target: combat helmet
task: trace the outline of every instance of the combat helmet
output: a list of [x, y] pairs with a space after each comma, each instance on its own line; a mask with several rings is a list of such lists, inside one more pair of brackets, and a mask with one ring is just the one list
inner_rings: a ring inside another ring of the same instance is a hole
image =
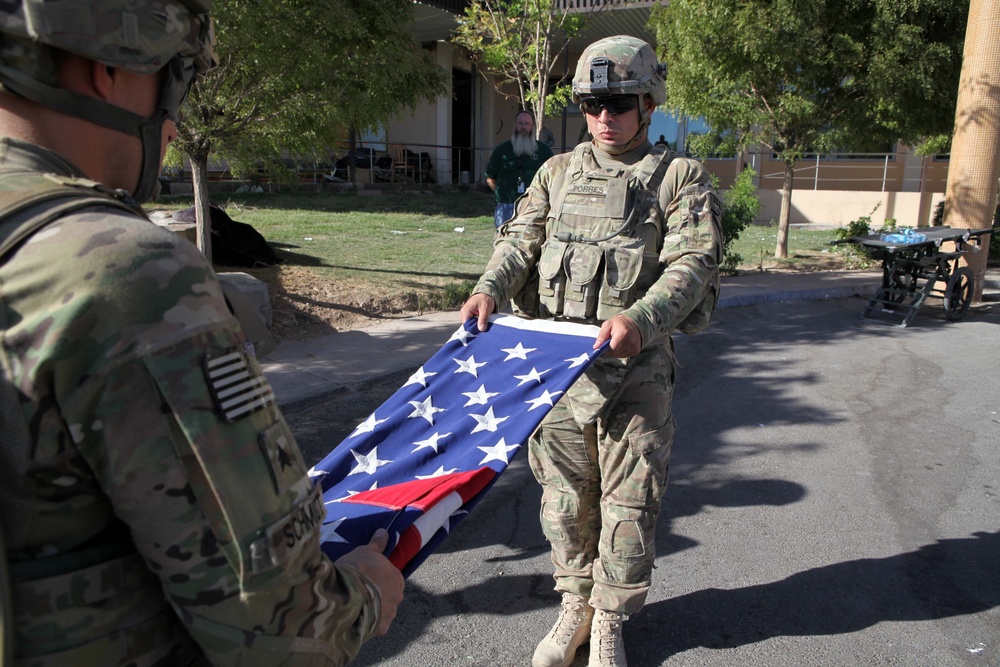
[[666, 102], [665, 84], [666, 66], [658, 62], [653, 49], [643, 40], [631, 36], [619, 35], [598, 40], [586, 48], [579, 58], [572, 86], [572, 98], [574, 103], [579, 103], [582, 98], [590, 96], [649, 94], [657, 106]]
[[[215, 65], [212, 27], [208, 16], [212, 0], [103, 0], [96, 2], [77, 0], [22, 0], [8, 3], [0, 11], [0, 86], [5, 90], [60, 112], [139, 138], [143, 148], [143, 165], [133, 198], [140, 203], [155, 196], [158, 184], [162, 124], [167, 117], [174, 120], [197, 75], [203, 74]], [[95, 98], [59, 88], [53, 48], [143, 75], [164, 71], [157, 111], [148, 119]]]

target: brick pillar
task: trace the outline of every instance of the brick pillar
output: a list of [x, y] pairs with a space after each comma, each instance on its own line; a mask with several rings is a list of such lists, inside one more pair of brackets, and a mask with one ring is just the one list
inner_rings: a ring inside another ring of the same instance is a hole
[[[964, 47], [964, 58], [960, 82], [945, 201], [944, 225], [956, 228], [980, 229], [991, 227], [997, 203], [998, 181], [1000, 177], [1000, 0], [971, 0]], [[985, 246], [981, 252], [967, 256], [967, 262], [976, 277], [975, 301], [980, 301], [987, 262], [987, 254]]]

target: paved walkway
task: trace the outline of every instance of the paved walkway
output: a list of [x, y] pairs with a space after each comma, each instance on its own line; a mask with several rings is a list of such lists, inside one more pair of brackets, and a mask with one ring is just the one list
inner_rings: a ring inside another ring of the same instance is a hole
[[[391, 321], [364, 329], [336, 333], [303, 341], [283, 341], [276, 350], [262, 360], [265, 373], [283, 407], [344, 391], [356, 391], [390, 377], [412, 372], [437, 351], [459, 325], [457, 310]], [[806, 273], [756, 273], [724, 278], [719, 309], [787, 301], [813, 301], [856, 297], [869, 298], [880, 284], [881, 271], [837, 271]], [[992, 289], [1000, 289], [1000, 269], [989, 269], [985, 286]], [[864, 305], [859, 300], [859, 316]]]

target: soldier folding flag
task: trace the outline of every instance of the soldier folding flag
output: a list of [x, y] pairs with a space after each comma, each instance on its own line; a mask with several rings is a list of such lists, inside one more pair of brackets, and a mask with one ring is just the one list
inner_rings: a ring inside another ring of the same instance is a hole
[[368, 541], [378, 528], [386, 528], [390, 537], [388, 556], [406, 576], [413, 572], [489, 489], [556, 402], [604, 349], [592, 350], [599, 328], [588, 325], [493, 316], [487, 332], [478, 332], [475, 319], [468, 320], [433, 357], [309, 473], [322, 489], [327, 514], [321, 535], [323, 549], [333, 560]]

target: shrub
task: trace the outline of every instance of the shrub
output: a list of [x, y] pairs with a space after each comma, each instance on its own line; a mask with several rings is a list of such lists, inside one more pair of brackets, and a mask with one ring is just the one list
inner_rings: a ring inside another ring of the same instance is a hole
[[[882, 203], [877, 202], [870, 213], [850, 222], [846, 226], [834, 230], [835, 237], [841, 241], [853, 237], [865, 236], [876, 233], [891, 233], [896, 231], [897, 223], [896, 218], [887, 218], [883, 226], [876, 229], [872, 229], [872, 217]], [[874, 263], [868, 249], [858, 245], [845, 243], [837, 246], [837, 251], [844, 256], [845, 267], [851, 269], [863, 269], [870, 268]]]
[[732, 187], [723, 193], [722, 200], [722, 213], [723, 243], [724, 251], [722, 264], [720, 268], [723, 273], [733, 274], [743, 259], [732, 247], [733, 242], [738, 239], [741, 232], [754, 221], [762, 206], [757, 196], [757, 191], [753, 181], [756, 175], [754, 169], [746, 168], [738, 175]]

